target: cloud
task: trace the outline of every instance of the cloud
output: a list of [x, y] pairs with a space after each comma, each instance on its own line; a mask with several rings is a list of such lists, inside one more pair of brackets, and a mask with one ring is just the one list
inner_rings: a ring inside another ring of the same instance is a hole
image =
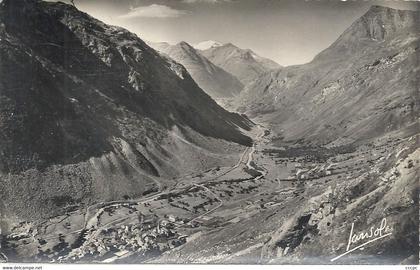
[[228, 2], [232, 2], [232, 0], [182, 0], [183, 3], [193, 4], [194, 3], [207, 3], [214, 4]]
[[131, 18], [174, 18], [182, 16], [187, 14], [190, 12], [183, 10], [179, 10], [163, 5], [155, 4], [153, 4], [149, 6], [142, 6], [134, 8], [131, 8], [129, 12], [126, 14], [120, 16], [120, 18], [130, 19]]

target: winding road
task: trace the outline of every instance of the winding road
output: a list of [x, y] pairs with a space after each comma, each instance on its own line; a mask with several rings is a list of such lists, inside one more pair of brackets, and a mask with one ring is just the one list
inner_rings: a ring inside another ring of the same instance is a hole
[[[165, 191], [159, 183], [159, 191], [156, 193], [147, 197], [136, 200], [122, 200], [106, 202], [103, 202], [91, 205], [86, 208], [86, 212], [84, 218], [84, 228], [67, 233], [70, 234], [79, 233], [85, 230], [94, 229], [93, 233], [89, 235], [85, 242], [78, 248], [70, 253], [67, 257], [75, 254], [93, 241], [93, 239], [97, 237], [102, 230], [111, 225], [127, 219], [127, 216], [110, 222], [99, 227], [96, 227], [97, 223], [97, 217], [104, 211], [106, 207], [122, 205], [123, 204], [137, 204], [149, 202], [154, 200], [160, 196], [169, 194], [173, 191], [175, 187]], [[242, 153], [237, 163], [233, 166], [214, 177], [208, 180], [203, 184], [199, 184], [195, 183], [181, 187], [185, 190], [187, 190], [193, 187], [198, 187], [203, 189], [212, 195], [216, 200], [220, 202], [216, 207], [190, 220], [186, 225], [190, 225], [194, 221], [205, 216], [210, 214], [223, 206], [223, 201], [204, 184], [216, 180], [241, 166], [242, 163], [244, 165], [249, 169], [255, 170], [261, 174], [254, 178], [257, 180], [265, 176], [266, 172], [253, 166], [253, 159], [257, 144], [264, 137], [266, 129], [260, 125], [256, 125], [259, 131], [254, 140], [252, 147], [247, 147]], [[98, 208], [92, 216], [91, 212], [93, 208]]]

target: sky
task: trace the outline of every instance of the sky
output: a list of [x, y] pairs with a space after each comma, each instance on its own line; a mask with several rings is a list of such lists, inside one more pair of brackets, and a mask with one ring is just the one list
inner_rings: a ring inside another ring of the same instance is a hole
[[340, 1], [328, 0], [233, 0], [74, 0], [76, 7], [109, 24], [121, 26], [135, 33], [142, 39], [155, 42], [168, 42], [173, 44], [183, 41], [193, 44], [208, 40], [213, 40], [224, 43], [230, 42], [243, 49], [251, 49], [260, 55], [271, 59], [285, 66], [307, 63], [312, 60], [314, 56], [334, 42], [344, 30], [367, 11], [371, 5], [380, 5], [400, 9], [418, 9], [420, 2], [379, 0]]

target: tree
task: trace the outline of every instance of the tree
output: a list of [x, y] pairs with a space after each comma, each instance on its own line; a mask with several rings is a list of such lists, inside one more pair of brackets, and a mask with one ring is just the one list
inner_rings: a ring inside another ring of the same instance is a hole
[[71, 3], [74, 7], [75, 5], [74, 0], [70, 0]]

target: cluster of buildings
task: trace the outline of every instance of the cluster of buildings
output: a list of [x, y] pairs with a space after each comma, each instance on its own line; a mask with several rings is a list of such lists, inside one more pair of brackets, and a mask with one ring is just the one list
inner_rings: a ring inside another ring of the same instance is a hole
[[132, 225], [123, 225], [105, 230], [85, 248], [85, 255], [92, 256], [96, 258], [109, 257], [122, 257], [130, 253], [137, 252], [135, 253], [145, 254], [150, 251], [162, 253], [170, 249], [180, 246], [186, 242], [186, 237], [178, 234], [175, 229], [175, 225], [178, 221], [175, 217], [171, 216], [164, 219], [160, 219], [154, 215], [144, 216], [140, 214], [139, 217], [139, 223]]
[[299, 163], [295, 165], [295, 170], [294, 168], [291, 172], [292, 176], [290, 178], [294, 180], [302, 180], [317, 179], [323, 177], [328, 176], [333, 174], [334, 164], [328, 164], [318, 165], [308, 168], [302, 167], [304, 166], [300, 163]]

